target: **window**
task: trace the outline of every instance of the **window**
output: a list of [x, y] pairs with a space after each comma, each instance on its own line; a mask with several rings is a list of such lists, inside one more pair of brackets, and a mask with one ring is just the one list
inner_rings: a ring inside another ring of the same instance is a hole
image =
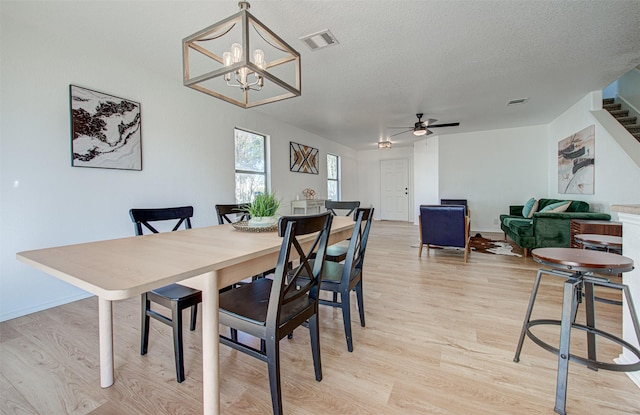
[[328, 189], [327, 194], [329, 199], [336, 201], [340, 200], [340, 184], [339, 157], [331, 154], [327, 154], [327, 165], [328, 185]]
[[254, 195], [258, 193], [263, 193], [267, 190], [266, 153], [266, 136], [235, 128], [234, 132], [235, 140], [235, 187], [236, 203], [248, 203], [252, 202]]

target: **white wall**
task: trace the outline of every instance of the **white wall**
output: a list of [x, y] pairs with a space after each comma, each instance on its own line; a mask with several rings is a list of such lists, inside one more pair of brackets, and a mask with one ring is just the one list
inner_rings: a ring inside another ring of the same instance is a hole
[[439, 204], [439, 144], [440, 140], [439, 136], [432, 136], [416, 142], [413, 147], [414, 161], [414, 205], [414, 223], [418, 224], [419, 210], [419, 206], [425, 204]]
[[[343, 164], [343, 198], [358, 198], [355, 176], [357, 159], [355, 151], [325, 139], [264, 117], [252, 110], [244, 110], [182, 86], [181, 73], [176, 73], [174, 78], [161, 77], [134, 62], [107, 55], [91, 46], [92, 40], [87, 34], [70, 40], [1, 14], [0, 82], [0, 320], [6, 320], [83, 297], [88, 294], [17, 261], [14, 255], [19, 251], [133, 235], [133, 226], [128, 215], [129, 208], [190, 204], [195, 208], [194, 227], [215, 225], [214, 204], [234, 202], [234, 167], [233, 128], [239, 127], [269, 135], [271, 139], [272, 187], [283, 199], [282, 213], [288, 213], [290, 199], [307, 186], [316, 189], [318, 196], [326, 196], [326, 152], [341, 156]], [[70, 146], [69, 83], [141, 102], [143, 171], [134, 171], [70, 167]], [[289, 173], [289, 140], [316, 147], [320, 150], [320, 175]]]
[[[549, 124], [548, 153], [549, 164], [548, 169], [548, 176], [549, 198], [584, 200], [591, 204], [591, 211], [610, 212], [611, 204], [640, 204], [640, 169], [621, 148], [618, 144], [589, 111], [601, 108], [601, 92], [595, 92], [587, 95]], [[591, 125], [595, 125], [595, 178], [593, 195], [568, 195], [558, 193], [557, 178], [557, 142]], [[614, 212], [613, 217], [618, 217]]]
[[[357, 152], [358, 186], [358, 198], [361, 202], [361, 206], [367, 206], [372, 205], [376, 210], [373, 217], [377, 220], [380, 216], [381, 199], [380, 164], [380, 160], [396, 159], [405, 159], [409, 161], [409, 168], [410, 176], [413, 169], [413, 156], [411, 147], [406, 147], [402, 148], [380, 149], [362, 151]], [[413, 205], [413, 195], [410, 193], [408, 206], [410, 216], [412, 212], [409, 207]], [[409, 178], [409, 189], [414, 188], [413, 177]], [[414, 218], [409, 217], [409, 221], [414, 221]]]

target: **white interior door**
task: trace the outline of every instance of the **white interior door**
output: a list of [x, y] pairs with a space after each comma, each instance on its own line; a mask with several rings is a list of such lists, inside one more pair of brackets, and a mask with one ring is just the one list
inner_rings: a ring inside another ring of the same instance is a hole
[[409, 168], [407, 159], [394, 159], [392, 160], [381, 160], [381, 211], [380, 218], [383, 220], [408, 221], [409, 213]]

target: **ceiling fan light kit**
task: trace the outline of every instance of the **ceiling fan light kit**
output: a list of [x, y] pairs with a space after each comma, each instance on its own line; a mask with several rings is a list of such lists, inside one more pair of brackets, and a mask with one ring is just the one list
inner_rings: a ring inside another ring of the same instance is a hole
[[249, 12], [250, 4], [244, 0], [238, 3], [240, 11], [183, 39], [183, 82], [186, 86], [243, 108], [249, 108], [294, 97], [301, 95], [301, 63], [300, 54]]

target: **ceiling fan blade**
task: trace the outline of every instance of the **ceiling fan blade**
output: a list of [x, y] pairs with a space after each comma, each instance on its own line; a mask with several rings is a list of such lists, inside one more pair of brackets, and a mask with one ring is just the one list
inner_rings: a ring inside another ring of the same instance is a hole
[[426, 136], [433, 134], [434, 133], [430, 130], [428, 129], [426, 130], [427, 132]]
[[413, 128], [409, 129], [404, 130], [406, 131], [399, 132], [395, 134], [389, 136], [389, 138], [392, 137], [405, 133], [411, 131], [413, 131]]
[[413, 126], [405, 126], [401, 127], [385, 127], [388, 129], [400, 129], [400, 128], [404, 129], [413, 128]]
[[458, 126], [460, 125], [459, 121], [454, 123], [437, 124], [433, 125], [429, 124], [428, 127], [430, 128], [447, 127], [451, 127]]

